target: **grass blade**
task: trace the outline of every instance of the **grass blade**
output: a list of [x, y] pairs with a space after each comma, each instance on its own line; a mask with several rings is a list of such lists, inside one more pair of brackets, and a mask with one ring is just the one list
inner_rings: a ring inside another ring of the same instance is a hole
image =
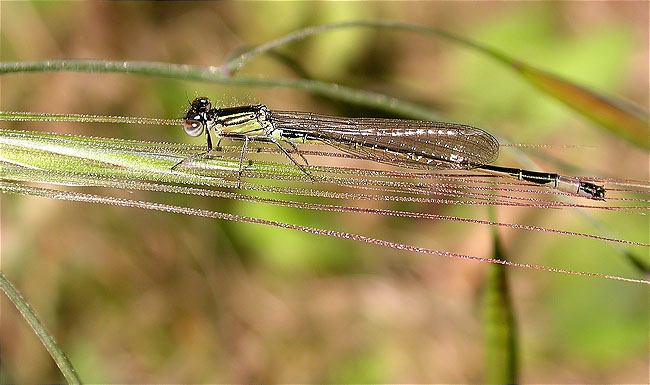
[[61, 114], [41, 113], [19, 112], [8, 112], [0, 111], [0, 121], [16, 121], [65, 122], [103, 123], [129, 123], [138, 124], [161, 125], [182, 125], [183, 120], [177, 119], [167, 119], [151, 118], [135, 117], [113, 116], [92, 115], [84, 114]]
[[[230, 186], [225, 180], [201, 173], [210, 169], [188, 171], [189, 173], [173, 172], [169, 169], [180, 157], [177, 151], [182, 145], [103, 138], [6, 130], [0, 130], [1, 160], [9, 164], [1, 170], [0, 177], [18, 181], [85, 186], [101, 186], [115, 188], [132, 188], [151, 191], [159, 191], [226, 198], [306, 209], [336, 212], [360, 212], [381, 215], [437, 220], [446, 220], [565, 235], [621, 244], [648, 247], [645, 243], [529, 225], [453, 217], [435, 214], [357, 207], [342, 205], [316, 204], [257, 197], [238, 193], [219, 191], [202, 187], [190, 187], [164, 184], [168, 182], [217, 187], [226, 187]], [[267, 162], [254, 162], [255, 168], [267, 172], [274, 170], [278, 173], [287, 167], [286, 174], [299, 172], [292, 166]], [[237, 160], [216, 158], [205, 161], [205, 165], [218, 164], [223, 171], [235, 172], [239, 166]], [[347, 195], [340, 199], [361, 200], [361, 196]], [[271, 192], [245, 183], [247, 189]], [[369, 185], [376, 181], [364, 177], [361, 183]], [[315, 186], [310, 193], [299, 195], [319, 196]], [[350, 181], [351, 174], [345, 174], [345, 180]], [[432, 190], [434, 186], [421, 185]], [[340, 171], [332, 168], [329, 172]]]
[[357, 234], [333, 230], [322, 229], [298, 225], [277, 221], [195, 208], [171, 205], [161, 203], [135, 200], [106, 196], [28, 186], [21, 183], [0, 180], [0, 192], [13, 194], [43, 197], [54, 199], [88, 203], [102, 204], [114, 206], [136, 208], [208, 218], [271, 226], [279, 228], [293, 230], [316, 235], [321, 235], [356, 241], [397, 250], [440, 256], [457, 259], [530, 269], [584, 277], [600, 278], [639, 284], [650, 285], [650, 280], [630, 278], [598, 273], [573, 271], [569, 270], [538, 265], [513, 262], [491, 258], [485, 258], [451, 252], [436, 250], [383, 240]]
[[[219, 187], [233, 187], [237, 182], [222, 178], [220, 172], [237, 173], [239, 160], [218, 158], [202, 159], [198, 168], [190, 167], [172, 171], [171, 166], [186, 155], [187, 151], [182, 151], [182, 145], [150, 142], [129, 141], [104, 138], [91, 138], [76, 136], [0, 130], [0, 160], [5, 162], [0, 179], [39, 182], [43, 172], [48, 172], [51, 178], [44, 182], [65, 185], [77, 185], [96, 186], [100, 178], [116, 178], [128, 183], [142, 180], [151, 182]], [[406, 251], [493, 263], [576, 275], [606, 278], [648, 284], [650, 281], [626, 278], [594, 273], [585, 273], [478, 257], [428, 249], [376, 239], [360, 235], [308, 227], [235, 215], [150, 202], [135, 201], [55, 190], [28, 188], [20, 183], [11, 182], [2, 184], [2, 191], [53, 198], [140, 208], [242, 222], [262, 224], [316, 234], [348, 239]], [[265, 163], [253, 165], [269, 175], [286, 174], [302, 174], [291, 165], [282, 165]], [[174, 190], [171, 186], [168, 193]]]
[[384, 20], [365, 20], [348, 22], [327, 24], [310, 27], [294, 32], [283, 37], [261, 45], [229, 61], [219, 68], [223, 73], [230, 73], [240, 68], [247, 62], [260, 55], [287, 44], [333, 30], [348, 28], [370, 27], [412, 32], [424, 35], [439, 37], [482, 53], [498, 61], [514, 70], [525, 80], [538, 89], [570, 107], [592, 120], [600, 126], [621, 137], [633, 144], [646, 150], [650, 149], [650, 140], [648, 126], [648, 112], [635, 105], [601, 95], [596, 92], [559, 77], [533, 67], [496, 50], [442, 30], [399, 22]]
[[437, 120], [437, 115], [428, 108], [396, 98], [382, 94], [314, 80], [294, 79], [277, 79], [258, 77], [230, 76], [225, 74], [213, 67], [207, 67], [154, 62], [91, 60], [44, 60], [42, 61], [8, 62], [0, 63], [0, 75], [15, 73], [65, 71], [74, 72], [115, 73], [136, 74], [186, 80], [213, 82], [233, 86], [264, 87], [279, 87], [295, 89], [353, 104], [386, 111], [396, 115], [426, 120]]
[[530, 83], [542, 91], [550, 95], [607, 129], [635, 145], [646, 150], [650, 149], [650, 135], [647, 112], [643, 112], [635, 106], [609, 98], [551, 74], [521, 63], [513, 63], [514, 68]]
[[[515, 318], [515, 312], [513, 308], [508, 280], [507, 271], [502, 265], [493, 265], [488, 267], [488, 275], [485, 287], [483, 308], [485, 344], [485, 382], [491, 384], [518, 384], [518, 342]], [[493, 229], [492, 233], [493, 239], [494, 259], [505, 260], [503, 248], [497, 231]], [[494, 217], [494, 209], [489, 209], [490, 217]]]
[[43, 345], [47, 350], [53, 359], [66, 380], [70, 384], [81, 384], [81, 381], [72, 365], [63, 351], [59, 348], [54, 339], [47, 331], [27, 302], [18, 291], [5, 276], [1, 271], [0, 274], [0, 287], [35, 333]]

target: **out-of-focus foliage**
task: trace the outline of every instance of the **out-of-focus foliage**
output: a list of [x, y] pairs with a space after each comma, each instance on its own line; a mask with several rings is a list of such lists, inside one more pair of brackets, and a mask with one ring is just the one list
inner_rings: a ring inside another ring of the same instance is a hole
[[[431, 258], [271, 228], [125, 209], [3, 195], [2, 200], [2, 270], [28, 298], [86, 382], [484, 382], [480, 321], [476, 309], [486, 266]], [[511, 56], [603, 92], [648, 105], [647, 3], [360, 3], [64, 2], [2, 2], [1, 61], [77, 58], [156, 61], [217, 66], [239, 48], [262, 43], [305, 26], [352, 19], [384, 17], [440, 28], [490, 45]], [[404, 34], [363, 29], [342, 31], [300, 42], [247, 64], [242, 75], [276, 77], [303, 76], [403, 97], [434, 108], [447, 120], [476, 125], [517, 143], [594, 146], [585, 148], [551, 148], [550, 153], [579, 168], [577, 174], [648, 180], [647, 153], [595, 128], [590, 121], [538, 91], [490, 59], [444, 41]], [[521, 382], [647, 382], [647, 289], [638, 285], [519, 271], [512, 275], [513, 301], [521, 331]], [[284, 89], [258, 89], [132, 76], [56, 73], [2, 76], [2, 110], [179, 118], [191, 98], [206, 94], [223, 105], [262, 102], [272, 107], [356, 116], [384, 114]], [[179, 204], [365, 234], [427, 247], [482, 256], [491, 256], [490, 229], [474, 226], [358, 215], [337, 215], [210, 198], [166, 197], [137, 191], [137, 199], [163, 199]], [[541, 234], [503, 232], [503, 248], [516, 261], [627, 275], [635, 273], [599, 242]], [[4, 300], [0, 382], [55, 382], [61, 379], [45, 350]], [[188, 142], [181, 128], [58, 123], [47, 127], [51, 131], [123, 138]], [[592, 231], [569, 211], [499, 209], [499, 219], [581, 231]], [[648, 220], [604, 212], [598, 217], [628, 239], [648, 242]], [[481, 208], [430, 206], [419, 209], [466, 217], [484, 217]], [[3, 127], [43, 130], [43, 123], [2, 123]], [[511, 151], [503, 149], [499, 164], [515, 165]], [[539, 168], [567, 171], [554, 162], [540, 162]]]

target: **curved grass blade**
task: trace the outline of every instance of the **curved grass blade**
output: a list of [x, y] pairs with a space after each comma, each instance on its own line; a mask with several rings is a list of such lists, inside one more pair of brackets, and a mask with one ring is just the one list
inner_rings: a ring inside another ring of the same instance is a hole
[[506, 62], [510, 60], [507, 56], [473, 42], [469, 40], [439, 29], [412, 24], [389, 20], [357, 20], [337, 23], [325, 24], [309, 27], [293, 32], [282, 37], [256, 47], [240, 54], [232, 58], [217, 69], [223, 73], [230, 74], [237, 70], [241, 69], [247, 62], [261, 55], [287, 44], [308, 38], [319, 34], [338, 29], [353, 28], [379, 28], [410, 32], [431, 36], [440, 37], [461, 45], [463, 45], [482, 52]]
[[646, 150], [650, 149], [650, 136], [648, 116], [648, 112], [637, 106], [624, 101], [605, 96], [545, 71], [536, 68], [511, 57], [499, 51], [439, 29], [386, 20], [363, 20], [320, 25], [299, 30], [250, 50], [227, 62], [218, 69], [224, 73], [231, 73], [240, 68], [247, 62], [260, 55], [287, 44], [329, 31], [347, 28], [381, 28], [412, 32], [424, 35], [440, 37], [455, 43], [483, 53], [507, 66], [515, 71], [525, 80], [537, 88], [592, 120], [600, 126], [621, 137], [633, 144]]
[[438, 116], [429, 109], [416, 104], [382, 94], [314, 80], [294, 79], [277, 79], [258, 77], [229, 76], [221, 72], [215, 67], [209, 67], [153, 62], [95, 60], [44, 60], [42, 61], [8, 62], [0, 63], [0, 75], [14, 73], [64, 71], [73, 72], [118, 73], [136, 74], [188, 80], [214, 82], [226, 85], [257, 87], [281, 87], [301, 90], [307, 92], [362, 106], [378, 109], [402, 116], [425, 120], [436, 120]]
[[72, 365], [65, 354], [56, 343], [54, 339], [47, 331], [27, 302], [18, 291], [5, 276], [1, 271], [0, 273], [0, 287], [30, 326], [50, 355], [69, 384], [81, 384], [81, 381]]
[[650, 149], [650, 135], [648, 119], [648, 113], [643, 111], [638, 107], [620, 100], [615, 100], [551, 74], [522, 63], [513, 62], [512, 64], [515, 70], [530, 83], [544, 92], [553, 96], [558, 100], [584, 115], [602, 127], [606, 128], [631, 143], [646, 150]]

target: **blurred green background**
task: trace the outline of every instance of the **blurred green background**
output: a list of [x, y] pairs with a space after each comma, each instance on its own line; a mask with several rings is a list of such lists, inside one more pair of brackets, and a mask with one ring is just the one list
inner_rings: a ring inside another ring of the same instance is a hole
[[[462, 383], [483, 381], [484, 357], [480, 308], [486, 265], [415, 254], [273, 228], [144, 211], [24, 197], [2, 196], [2, 270], [27, 298], [87, 383], [321, 382], [375, 382]], [[600, 91], [648, 106], [648, 4], [644, 2], [289, 2], [163, 2], [1, 2], [0, 57], [4, 61], [74, 58], [154, 61], [217, 66], [235, 52], [310, 25], [358, 19], [387, 18], [443, 29], [488, 45], [524, 61]], [[648, 154], [598, 129], [587, 120], [524, 83], [504, 67], [479, 54], [438, 39], [383, 30], [347, 29], [308, 39], [251, 62], [242, 73], [267, 77], [307, 77], [388, 94], [430, 106], [445, 120], [476, 125], [515, 143], [552, 144], [547, 152], [581, 168], [567, 170], [554, 163], [540, 162], [540, 167], [576, 174], [648, 180]], [[638, 285], [510, 268], [521, 353], [521, 381], [541, 383], [648, 383], [648, 289]], [[1, 110], [119, 115], [171, 118], [182, 117], [188, 98], [204, 94], [224, 105], [262, 102], [275, 109], [293, 109], [352, 116], [387, 116], [381, 113], [286, 89], [248, 88], [115, 74], [49, 73], [1, 76]], [[315, 212], [225, 200], [135, 192], [128, 196], [356, 233], [424, 247], [485, 257], [491, 257], [490, 228], [461, 224]], [[518, 262], [635, 277], [634, 271], [608, 244], [535, 232], [500, 231], [507, 255]], [[8, 301], [2, 298], [0, 383], [56, 383], [62, 379], [47, 353]], [[3, 127], [149, 140], [191, 141], [180, 128], [2, 122]], [[570, 210], [498, 209], [498, 220], [594, 233], [595, 229]], [[619, 213], [596, 213], [620, 238], [648, 243], [647, 218]], [[411, 210], [486, 219], [486, 208], [345, 202], [351, 205]], [[504, 148], [498, 164], [516, 165], [515, 152]], [[647, 249], [631, 249], [647, 257]], [[590, 147], [562, 148], [566, 144]]]

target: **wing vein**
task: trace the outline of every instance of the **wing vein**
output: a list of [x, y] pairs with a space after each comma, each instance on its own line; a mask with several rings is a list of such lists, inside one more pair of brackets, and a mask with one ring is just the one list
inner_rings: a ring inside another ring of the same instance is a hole
[[300, 136], [312, 140], [317, 140], [361, 158], [404, 167], [424, 169], [467, 169], [494, 162], [498, 156], [499, 146], [498, 141], [490, 134], [480, 129], [467, 125], [451, 123], [395, 119], [367, 118], [344, 118], [303, 112], [285, 111], [271, 111], [269, 117], [274, 129], [281, 130], [281, 134], [287, 138]]

